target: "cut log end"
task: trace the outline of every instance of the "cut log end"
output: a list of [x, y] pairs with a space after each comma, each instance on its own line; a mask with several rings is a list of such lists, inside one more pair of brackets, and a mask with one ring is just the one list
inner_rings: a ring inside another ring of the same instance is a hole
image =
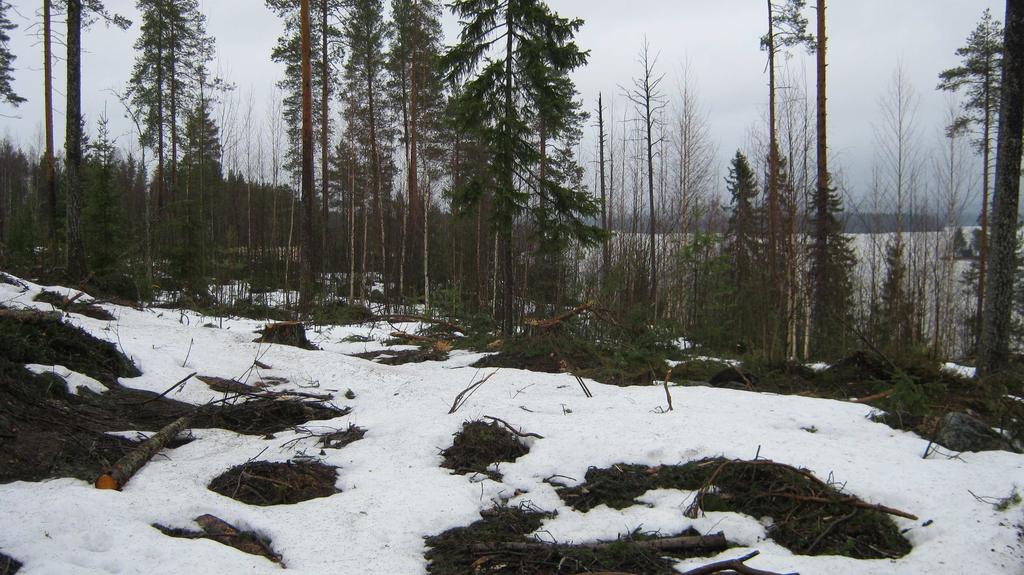
[[120, 490], [121, 486], [117, 480], [109, 473], [105, 473], [97, 478], [95, 482], [95, 486], [97, 489], [110, 490]]

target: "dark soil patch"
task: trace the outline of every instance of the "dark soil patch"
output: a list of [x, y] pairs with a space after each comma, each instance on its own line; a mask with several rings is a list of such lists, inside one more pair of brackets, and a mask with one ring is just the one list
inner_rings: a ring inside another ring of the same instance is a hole
[[486, 475], [497, 481], [501, 480], [501, 474], [488, 468], [493, 464], [500, 462], [511, 462], [519, 457], [528, 453], [529, 449], [508, 430], [496, 422], [488, 423], [480, 421], [471, 421], [463, 424], [462, 430], [454, 435], [453, 445], [440, 453], [445, 458], [442, 467], [451, 469], [460, 474], [478, 473]]
[[263, 329], [258, 331], [260, 336], [254, 342], [286, 345], [309, 350], [315, 350], [319, 349], [310, 342], [307, 338], [304, 324], [300, 322], [288, 321], [287, 322], [269, 323], [265, 325]]
[[[681, 559], [700, 556], [696, 554], [656, 551], [638, 546], [636, 542], [656, 538], [656, 534], [631, 533], [608, 545], [597, 548], [569, 545], [544, 545], [530, 551], [512, 550], [481, 550], [480, 547], [513, 543], [535, 543], [539, 541], [530, 534], [541, 528], [543, 520], [554, 515], [529, 508], [498, 507], [481, 514], [483, 518], [466, 527], [459, 527], [426, 539], [427, 548], [427, 572], [440, 575], [460, 575], [471, 573], [533, 575], [595, 573], [619, 573], [672, 574], [674, 561], [668, 557]], [[698, 535], [692, 530], [680, 535]]]
[[109, 321], [116, 319], [111, 313], [95, 304], [71, 300], [54, 292], [43, 290], [33, 300], [50, 304], [60, 310], [68, 312], [83, 315], [95, 319]]
[[365, 436], [366, 430], [351, 423], [347, 429], [327, 434], [320, 436], [320, 445], [325, 448], [340, 449], [356, 441], [360, 440]]
[[263, 506], [292, 504], [316, 498], [327, 497], [339, 492], [335, 485], [337, 477], [336, 468], [313, 462], [290, 462], [282, 463], [260, 462], [252, 462], [234, 467], [214, 479], [208, 487], [212, 491], [247, 504]]
[[855, 498], [840, 492], [833, 484], [825, 485], [808, 472], [765, 460], [745, 461], [714, 458], [691, 462], [685, 465], [651, 467], [622, 464], [603, 469], [590, 468], [582, 485], [557, 489], [560, 497], [574, 508], [585, 511], [602, 504], [621, 509], [635, 504], [635, 498], [652, 489], [672, 489], [698, 491], [692, 511], [725, 511], [742, 513], [758, 518], [772, 517], [773, 523], [768, 529], [768, 536], [794, 553], [810, 555], [841, 555], [861, 559], [897, 558], [907, 554], [912, 549], [890, 517], [883, 512], [858, 505]]
[[273, 551], [270, 539], [258, 533], [240, 530], [218, 518], [211, 515], [203, 515], [194, 520], [202, 527], [202, 531], [177, 528], [171, 528], [158, 524], [153, 524], [154, 528], [171, 537], [191, 539], [208, 539], [234, 548], [245, 553], [264, 557], [271, 561], [284, 567], [281, 556]]
[[13, 575], [19, 571], [22, 566], [22, 564], [16, 560], [0, 552], [0, 575]]
[[438, 351], [432, 348], [427, 349], [407, 350], [398, 351], [388, 350], [383, 350], [353, 354], [353, 357], [370, 360], [385, 365], [402, 365], [412, 363], [420, 363], [428, 361], [446, 361], [449, 353]]
[[63, 365], [69, 369], [90, 376], [110, 386], [116, 384], [117, 377], [135, 377], [141, 374], [131, 361], [118, 351], [113, 344], [100, 340], [61, 320], [59, 314], [12, 310], [0, 307], [0, 358], [18, 364]]

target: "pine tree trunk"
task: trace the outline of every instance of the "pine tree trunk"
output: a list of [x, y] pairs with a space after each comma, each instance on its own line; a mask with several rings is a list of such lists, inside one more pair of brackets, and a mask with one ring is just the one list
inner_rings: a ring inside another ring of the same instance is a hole
[[303, 314], [308, 314], [312, 309], [314, 289], [314, 266], [312, 250], [314, 244], [313, 223], [313, 156], [311, 60], [310, 15], [310, 0], [301, 0], [300, 14], [301, 22], [302, 78], [302, 164], [301, 187], [302, 202], [301, 223], [301, 270], [299, 310]]
[[328, 0], [320, 0], [322, 9], [321, 14], [321, 39], [322, 43], [321, 66], [322, 77], [321, 82], [321, 195], [322, 203], [320, 261], [320, 273], [326, 272], [329, 267], [328, 245], [329, 215], [329, 67], [328, 44]]
[[[603, 231], [608, 232], [608, 215], [606, 189], [605, 166], [605, 148], [604, 111], [602, 95], [599, 92], [598, 106], [599, 148], [599, 175], [600, 179], [599, 184], [601, 203], [601, 223]], [[602, 244], [602, 268], [601, 272], [602, 284], [602, 288], [607, 282], [607, 276], [610, 266], [610, 246], [608, 238], [605, 238]]]
[[983, 130], [983, 174], [982, 207], [980, 221], [980, 229], [978, 267], [978, 276], [976, 318], [976, 331], [979, 337], [981, 332], [985, 293], [985, 278], [987, 271], [989, 223], [989, 200], [991, 148], [991, 131], [992, 127], [990, 83], [986, 77], [984, 91], [984, 102], [985, 108]]
[[82, 0], [67, 0], [67, 52], [66, 165], [67, 189], [66, 193], [67, 213], [67, 276], [73, 283], [85, 279], [87, 270], [81, 227], [82, 186], [81, 179], [82, 151], [81, 147], [82, 129], [81, 104], [81, 36]]
[[813, 301], [811, 311], [814, 316], [811, 326], [821, 326], [831, 319], [826, 316], [828, 244], [827, 246], [829, 218], [829, 180], [827, 162], [827, 116], [826, 61], [827, 41], [826, 32], [826, 0], [817, 0], [817, 37], [816, 60], [817, 89], [816, 98], [816, 127], [817, 137], [816, 148], [817, 182], [815, 197], [815, 208], [814, 253], [812, 285]]
[[1020, 180], [1022, 130], [1024, 126], [1024, 0], [1007, 0], [1004, 35], [1003, 78], [1001, 92], [995, 187], [992, 216], [992, 229], [982, 334], [978, 358], [978, 371], [980, 376], [988, 376], [1006, 367], [1009, 359], [1009, 340], [1016, 265], [1017, 229]]
[[56, 250], [56, 237], [58, 222], [58, 213], [54, 158], [54, 136], [53, 113], [52, 82], [51, 17], [51, 0], [43, 0], [43, 34], [44, 56], [44, 104], [46, 171], [46, 189], [49, 230], [49, 239], [51, 246], [50, 250]]

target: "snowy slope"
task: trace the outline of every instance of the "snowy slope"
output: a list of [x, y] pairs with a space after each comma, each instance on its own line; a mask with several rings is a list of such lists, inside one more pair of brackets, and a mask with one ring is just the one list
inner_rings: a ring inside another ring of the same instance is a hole
[[[0, 550], [22, 562], [24, 575], [98, 573], [277, 573], [279, 566], [210, 541], [169, 538], [150, 525], [196, 528], [191, 519], [206, 513], [268, 535], [291, 573], [425, 573], [423, 537], [472, 522], [497, 500], [525, 501], [559, 514], [544, 525], [542, 538], [564, 542], [610, 539], [638, 528], [678, 532], [693, 524], [700, 532], [724, 531], [729, 539], [761, 551], [750, 567], [808, 574], [1024, 574], [1024, 548], [1016, 530], [1024, 521], [1021, 505], [1001, 513], [970, 495], [1006, 496], [1015, 486], [1024, 490], [1024, 456], [1001, 452], [963, 454], [960, 459], [920, 459], [928, 442], [867, 419], [870, 408], [852, 403], [697, 387], [673, 389], [675, 411], [660, 413], [665, 397], [661, 387], [620, 388], [587, 382], [595, 397], [587, 400], [571, 376], [501, 369], [454, 416], [447, 413], [456, 394], [487, 372], [467, 367], [478, 355], [455, 353], [450, 361], [390, 367], [345, 355], [383, 347], [377, 343], [342, 343], [347, 335], [383, 338], [387, 333], [365, 327], [336, 327], [308, 334], [322, 352], [253, 343], [258, 321], [213, 319], [166, 310], [139, 310], [105, 305], [118, 319], [105, 322], [71, 314], [70, 322], [119, 346], [144, 373], [121, 384], [158, 392], [192, 372], [230, 378], [243, 376], [256, 358], [273, 368], [256, 374], [287, 379], [280, 387], [335, 394], [335, 404], [352, 406], [349, 416], [308, 424], [313, 428], [345, 428], [351, 422], [367, 429], [365, 439], [321, 456], [313, 438], [285, 448], [298, 434], [284, 431], [270, 440], [218, 430], [196, 430], [196, 440], [152, 461], [120, 492], [95, 490], [89, 483], [70, 479], [0, 485]], [[751, 459], [760, 449], [760, 456], [809, 469], [823, 479], [831, 474], [862, 499], [915, 513], [921, 520], [895, 519], [915, 548], [898, 561], [796, 556], [767, 539], [760, 521], [733, 513], [712, 513], [695, 521], [683, 516], [689, 493], [659, 490], [644, 495], [647, 505], [615, 510], [602, 506], [583, 514], [566, 507], [543, 479], [555, 474], [582, 480], [587, 468], [617, 463], [674, 464], [711, 456]], [[206, 485], [218, 474], [251, 458], [281, 462], [303, 452], [338, 467], [340, 494], [291, 506], [251, 507], [207, 490]], [[492, 415], [545, 437], [530, 440], [531, 453], [502, 467], [503, 483], [452, 474], [440, 466], [440, 454], [464, 421]], [[26, 291], [0, 283], [0, 303], [12, 307], [52, 308], [31, 300], [42, 287], [29, 283]], [[193, 378], [174, 399], [199, 403], [223, 397]], [[694, 560], [679, 565], [692, 567], [708, 561]], [[736, 557], [743, 551], [733, 549], [722, 557]], [[66, 296], [68, 288], [48, 288]], [[357, 397], [344, 399], [349, 388]]]

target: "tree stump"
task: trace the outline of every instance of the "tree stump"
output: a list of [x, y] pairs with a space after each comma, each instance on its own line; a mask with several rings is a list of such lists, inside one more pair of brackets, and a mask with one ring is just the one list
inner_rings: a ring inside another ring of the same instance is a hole
[[261, 337], [253, 341], [260, 343], [267, 343], [288, 345], [305, 349], [318, 349], [306, 338], [305, 327], [302, 322], [292, 321], [269, 323], [260, 331]]

